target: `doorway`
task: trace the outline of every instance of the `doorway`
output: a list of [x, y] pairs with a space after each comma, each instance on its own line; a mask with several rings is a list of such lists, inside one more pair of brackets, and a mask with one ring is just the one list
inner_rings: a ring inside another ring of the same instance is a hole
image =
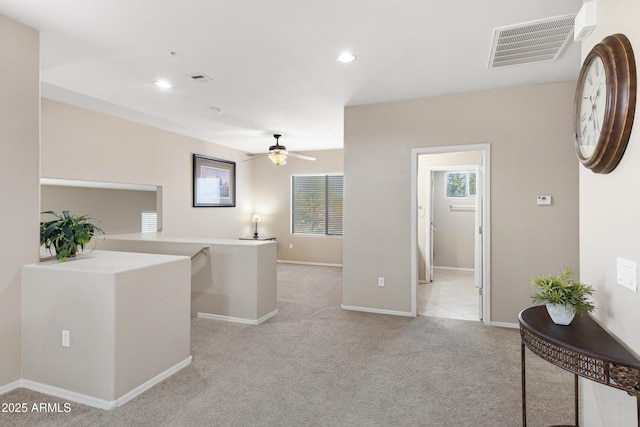
[[[489, 144], [412, 149], [412, 308], [414, 315], [424, 314], [437, 315], [439, 311], [443, 317], [449, 317], [481, 320], [486, 324], [490, 323], [489, 272], [489, 162], [490, 148]], [[452, 309], [458, 312], [459, 316], [453, 315]], [[442, 227], [439, 231], [438, 220]]]

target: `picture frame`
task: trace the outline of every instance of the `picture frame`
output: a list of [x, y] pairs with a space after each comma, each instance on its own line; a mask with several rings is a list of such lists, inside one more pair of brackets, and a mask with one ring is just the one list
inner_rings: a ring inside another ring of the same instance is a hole
[[236, 163], [234, 162], [205, 156], [197, 154], [193, 154], [193, 207], [235, 207], [236, 201]]

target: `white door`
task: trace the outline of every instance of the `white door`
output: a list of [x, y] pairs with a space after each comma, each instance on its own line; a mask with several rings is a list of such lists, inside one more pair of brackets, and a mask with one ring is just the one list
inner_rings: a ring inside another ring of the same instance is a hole
[[426, 252], [425, 262], [426, 266], [425, 270], [425, 279], [427, 283], [432, 282], [434, 277], [434, 236], [435, 228], [433, 220], [434, 214], [434, 170], [427, 170], [427, 183], [426, 187], [427, 193], [425, 199], [429, 202], [426, 208], [425, 223], [424, 228], [426, 232], [426, 240], [425, 244]]
[[479, 165], [476, 169], [476, 193], [475, 216], [475, 260], [474, 265], [475, 285], [478, 289], [479, 303], [479, 319], [483, 320], [483, 237], [484, 237], [482, 228], [483, 220], [483, 195], [482, 190], [484, 186], [484, 169], [482, 165]]

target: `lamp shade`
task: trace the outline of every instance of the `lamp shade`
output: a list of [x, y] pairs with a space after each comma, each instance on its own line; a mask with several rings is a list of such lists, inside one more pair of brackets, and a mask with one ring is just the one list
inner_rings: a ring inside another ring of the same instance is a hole
[[281, 152], [277, 151], [274, 152], [269, 154], [268, 156], [272, 161], [272, 162], [278, 166], [286, 164], [286, 161], [287, 155]]
[[252, 222], [257, 223], [261, 222], [260, 221], [260, 216], [255, 214], [254, 214], [252, 218]]

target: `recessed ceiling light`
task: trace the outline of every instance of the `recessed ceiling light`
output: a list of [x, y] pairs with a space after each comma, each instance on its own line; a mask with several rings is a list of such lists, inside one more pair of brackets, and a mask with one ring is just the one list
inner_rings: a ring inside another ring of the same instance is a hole
[[356, 58], [357, 57], [353, 54], [349, 52], [344, 52], [338, 56], [337, 61], [344, 63], [348, 63], [354, 61]]
[[161, 88], [165, 88], [167, 89], [172, 87], [171, 83], [169, 81], [165, 80], [158, 80], [154, 82], [155, 85]]

